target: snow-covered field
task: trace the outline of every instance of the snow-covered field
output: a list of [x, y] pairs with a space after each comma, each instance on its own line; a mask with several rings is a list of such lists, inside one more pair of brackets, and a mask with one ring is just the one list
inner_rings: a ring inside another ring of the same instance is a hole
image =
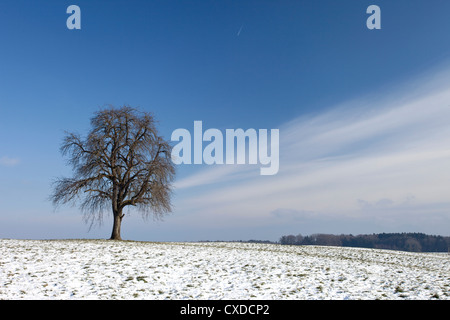
[[450, 255], [443, 253], [412, 253], [395, 251], [353, 248], [306, 246], [288, 246], [261, 244], [214, 242], [208, 243], [162, 243], [97, 240], [20, 240], [0, 239], [0, 299], [242, 299], [450, 299]]

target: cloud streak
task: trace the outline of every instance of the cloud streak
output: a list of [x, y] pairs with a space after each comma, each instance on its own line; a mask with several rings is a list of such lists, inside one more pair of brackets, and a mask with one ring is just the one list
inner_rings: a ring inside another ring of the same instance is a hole
[[6, 156], [4, 156], [0, 158], [0, 165], [3, 166], [8, 167], [12, 167], [18, 165], [20, 162], [21, 161], [17, 158], [13, 158]]
[[239, 37], [243, 27], [243, 26], [242, 24], [239, 30], [238, 29], [237, 36]]
[[[296, 212], [305, 220], [305, 211], [308, 218], [329, 217], [347, 219], [370, 219], [381, 221], [379, 217], [389, 213], [392, 217], [412, 223], [409, 219], [415, 216], [418, 228], [425, 218], [432, 215], [442, 222], [450, 223], [450, 202], [449, 198], [450, 182], [450, 88], [443, 86], [450, 83], [449, 72], [427, 76], [394, 91], [384, 92], [336, 106], [324, 113], [300, 117], [280, 126], [280, 172], [274, 177], [262, 177], [257, 175], [257, 168], [249, 166], [214, 166], [191, 176], [177, 184], [181, 191], [195, 188], [195, 195], [180, 200], [184, 207], [195, 208], [198, 216], [204, 218], [214, 216], [214, 220], [264, 221], [269, 224], [282, 216], [296, 222]], [[405, 210], [406, 198], [410, 202]], [[281, 215], [276, 212], [290, 213]]]

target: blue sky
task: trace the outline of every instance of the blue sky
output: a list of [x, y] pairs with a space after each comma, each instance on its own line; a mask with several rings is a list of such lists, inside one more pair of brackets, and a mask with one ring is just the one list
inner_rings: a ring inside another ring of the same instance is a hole
[[[82, 1], [47, 1], [1, 0], [0, 9], [0, 238], [105, 238], [109, 236], [112, 219], [106, 217], [102, 226], [89, 231], [76, 207], [63, 207], [55, 212], [49, 200], [52, 178], [72, 174], [58, 150], [65, 131], [87, 132], [91, 114], [106, 104], [119, 105], [127, 104], [155, 114], [162, 134], [168, 139], [177, 127], [192, 130], [194, 120], [202, 120], [205, 128], [280, 129], [280, 172], [274, 176], [259, 176], [259, 166], [178, 165], [173, 202], [176, 210], [162, 222], [143, 222], [139, 215], [130, 211], [123, 223], [122, 238], [159, 241], [258, 239], [276, 240], [284, 234], [402, 232], [422, 232], [447, 235], [450, 225], [450, 92], [449, 2], [444, 0], [298, 1]], [[68, 30], [66, 9], [71, 3], [81, 7], [81, 30]], [[368, 30], [366, 8], [373, 3], [381, 8], [381, 30]]]

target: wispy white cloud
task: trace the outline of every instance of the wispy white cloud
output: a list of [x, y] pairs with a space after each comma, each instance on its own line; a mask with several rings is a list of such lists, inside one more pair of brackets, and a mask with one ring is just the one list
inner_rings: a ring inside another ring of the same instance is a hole
[[12, 158], [7, 156], [4, 156], [0, 158], [0, 165], [3, 166], [10, 167], [18, 165], [20, 163], [20, 159], [16, 158]]
[[247, 170], [246, 166], [239, 165], [233, 164], [235, 165], [204, 165], [202, 170], [198, 173], [187, 177], [175, 182], [174, 186], [177, 190], [201, 186], [218, 184], [237, 179], [243, 179], [246, 177], [250, 177]]
[[241, 25], [241, 26], [237, 33], [237, 36], [240, 36], [241, 30], [242, 32], [243, 25]]
[[[360, 219], [375, 218], [382, 211], [405, 221], [414, 216], [422, 222], [425, 215], [438, 215], [450, 224], [450, 197], [450, 75], [446, 73], [425, 76], [398, 89], [341, 104], [324, 113], [300, 117], [280, 126], [280, 170], [276, 176], [259, 176], [256, 168], [245, 166], [214, 166], [180, 181], [178, 186], [187, 189], [194, 186], [198, 189], [194, 196], [180, 200], [184, 207], [195, 208], [199, 217], [210, 217], [214, 215], [214, 219], [247, 221], [272, 222], [278, 218], [289, 216], [294, 220], [297, 212], [304, 220], [306, 211], [309, 218], [320, 216], [349, 217]], [[407, 206], [409, 211], [405, 211], [405, 199], [415, 200]], [[438, 207], [442, 210], [429, 209]]]

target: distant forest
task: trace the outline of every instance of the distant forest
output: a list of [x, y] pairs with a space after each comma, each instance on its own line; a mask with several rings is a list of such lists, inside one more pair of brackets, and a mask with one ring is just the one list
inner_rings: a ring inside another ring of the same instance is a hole
[[421, 233], [380, 233], [382, 234], [348, 235], [318, 234], [313, 234], [309, 236], [296, 235], [287, 235], [281, 237], [279, 243], [285, 245], [316, 245], [331, 246], [354, 247], [386, 249], [416, 252], [450, 252], [450, 237], [432, 235], [428, 235]]

